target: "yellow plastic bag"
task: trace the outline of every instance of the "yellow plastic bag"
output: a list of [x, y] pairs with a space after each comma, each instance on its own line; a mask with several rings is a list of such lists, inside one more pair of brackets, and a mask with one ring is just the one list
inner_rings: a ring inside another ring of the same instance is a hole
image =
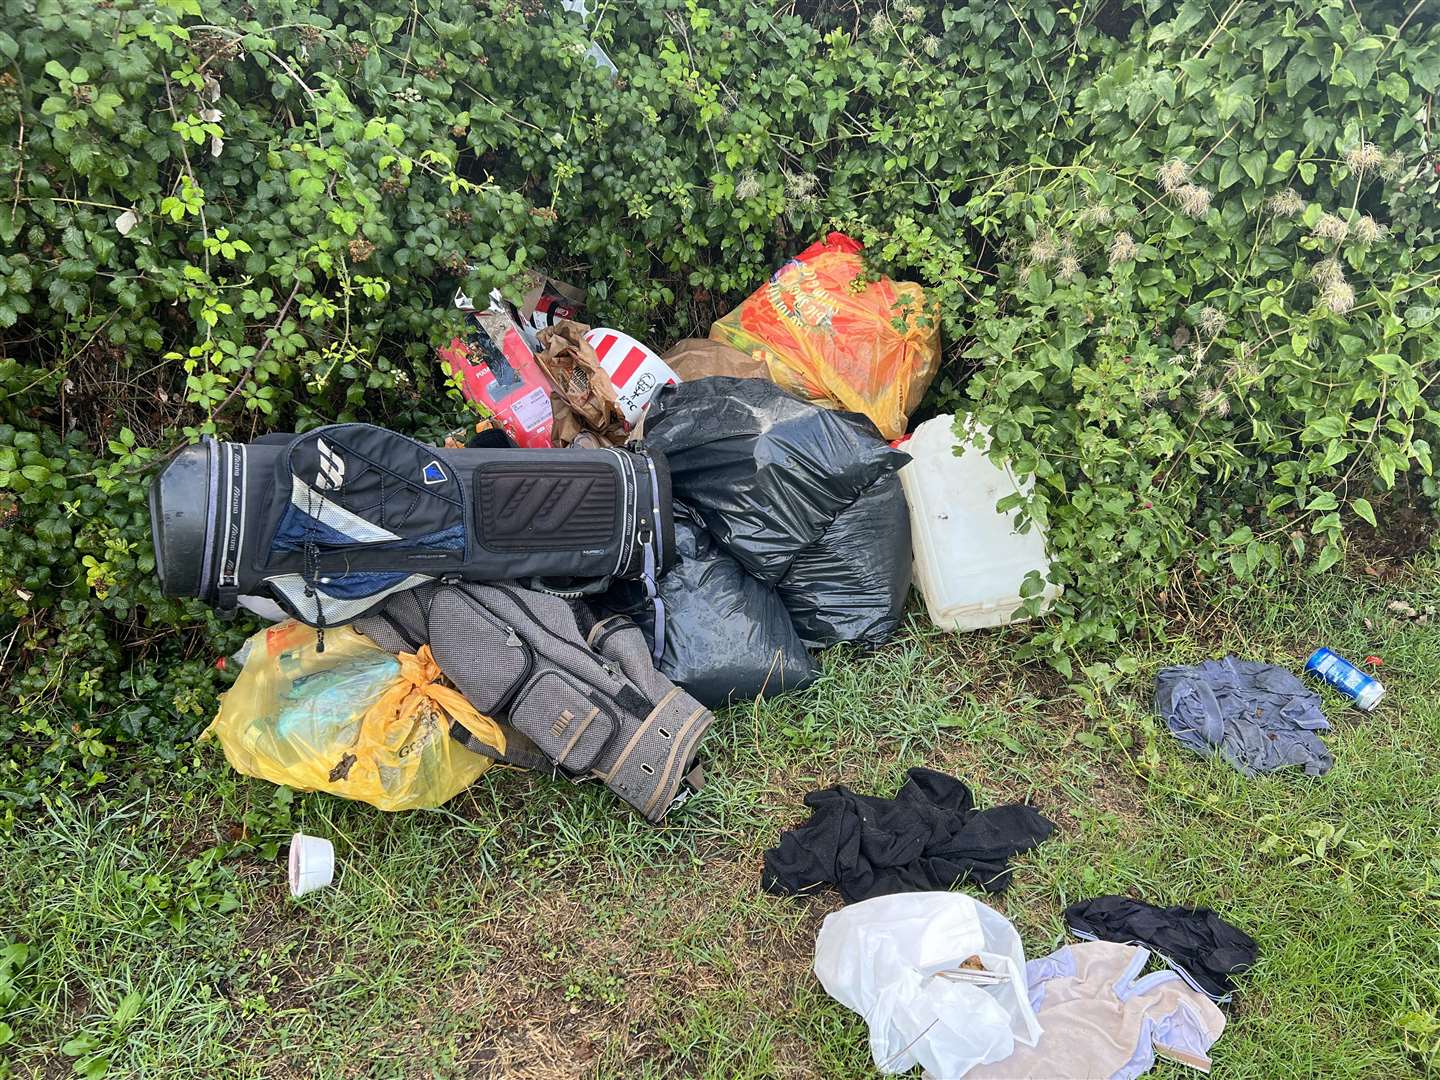
[[318, 652], [315, 629], [290, 620], [251, 637], [242, 672], [231, 689], [222, 696], [219, 713], [201, 737], [218, 736], [228, 762], [241, 773], [303, 790], [316, 790], [363, 801], [387, 811], [439, 806], [476, 780], [492, 765], [491, 759], [468, 750], [448, 734], [452, 721], [462, 724], [479, 742], [504, 752], [505, 738], [493, 720], [478, 713], [457, 691], [436, 681], [442, 676], [426, 645], [416, 654], [390, 655], [353, 628], [327, 629], [324, 652]]
[[865, 281], [861, 244], [840, 233], [831, 233], [776, 271], [769, 282], [711, 326], [709, 337], [766, 363], [772, 380], [792, 393], [823, 405], [868, 415], [887, 440], [904, 435], [910, 415], [933, 380], [940, 362], [939, 324], [918, 284], [881, 278]]

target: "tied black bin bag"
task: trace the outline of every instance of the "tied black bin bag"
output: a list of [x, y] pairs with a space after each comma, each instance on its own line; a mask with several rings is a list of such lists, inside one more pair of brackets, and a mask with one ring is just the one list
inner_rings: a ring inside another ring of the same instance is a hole
[[[676, 509], [675, 528], [678, 565], [661, 579], [658, 592], [665, 614], [664, 650], [658, 665], [663, 674], [703, 702], [714, 706], [725, 704], [732, 696], [769, 696], [799, 689], [813, 681], [816, 673], [811, 657], [793, 624], [781, 596], [731, 558], [687, 511]], [[635, 615], [652, 642], [655, 624], [643, 606]]]
[[[797, 399], [767, 380], [712, 377], [663, 388], [646, 415], [643, 446], [668, 460], [674, 498], [703, 528], [712, 544], [695, 535], [680, 542], [679, 565], [661, 580], [661, 597], [685, 595], [668, 610], [662, 670], [708, 704], [794, 689], [803, 669], [795, 642], [814, 650], [845, 641], [873, 647], [887, 640], [897, 628], [910, 582], [911, 562], [909, 519], [897, 472], [910, 458], [887, 444], [867, 417], [833, 411]], [[758, 588], [774, 593], [771, 601], [760, 601]]]

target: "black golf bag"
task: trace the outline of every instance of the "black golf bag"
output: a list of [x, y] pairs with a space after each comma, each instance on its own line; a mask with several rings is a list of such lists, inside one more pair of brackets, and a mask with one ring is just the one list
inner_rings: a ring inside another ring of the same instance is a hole
[[157, 572], [166, 595], [199, 597], [225, 612], [250, 595], [273, 599], [298, 619], [320, 628], [348, 623], [379, 606], [388, 595], [432, 581], [512, 581], [578, 595], [603, 588], [615, 578], [643, 581], [649, 589], [674, 559], [669, 475], [662, 455], [624, 450], [440, 449], [372, 425], [351, 423], [241, 444], [208, 439], [179, 451], [153, 482], [150, 505]]

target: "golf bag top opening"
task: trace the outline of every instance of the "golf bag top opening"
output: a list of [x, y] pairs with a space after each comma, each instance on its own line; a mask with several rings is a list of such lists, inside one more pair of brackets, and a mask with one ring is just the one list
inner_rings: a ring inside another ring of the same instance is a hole
[[346, 624], [380, 604], [388, 595], [435, 580], [473, 581], [542, 580], [580, 589], [615, 578], [655, 582], [674, 560], [669, 475], [663, 455], [616, 448], [597, 450], [448, 449], [431, 447], [382, 428], [359, 423], [326, 426], [294, 437], [269, 437], [247, 444], [207, 440], [179, 451], [156, 478], [149, 495], [157, 572], [166, 595], [199, 597], [223, 610], [233, 610], [240, 596], [270, 596], [301, 621], [317, 626]]

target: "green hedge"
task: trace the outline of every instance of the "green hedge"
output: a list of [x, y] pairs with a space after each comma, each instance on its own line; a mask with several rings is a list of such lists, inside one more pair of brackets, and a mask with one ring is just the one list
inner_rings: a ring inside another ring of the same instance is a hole
[[1423, 4], [1308, 0], [1287, 4], [973, 2], [965, 5], [713, 0], [591, 0], [618, 80], [586, 59], [586, 25], [550, 0], [453, 2], [3, 0], [0, 55], [0, 227], [0, 637], [6, 681], [0, 787], [24, 805], [53, 784], [100, 784], [131, 745], [162, 761], [209, 716], [219, 679], [209, 664], [244, 633], [193, 606], [162, 600], [153, 584], [143, 501], [146, 463], [203, 431], [237, 435], [359, 416], [430, 436], [454, 425], [462, 410], [431, 363], [457, 280], [476, 296], [534, 266], [589, 285], [594, 318], [661, 343], [704, 328], [816, 233], [843, 227], [867, 242], [875, 269], [923, 281], [943, 318], [947, 362], [926, 410], [969, 411], [992, 432], [994, 453], [1038, 479], [1026, 512], [1047, 525], [1067, 599], [1029, 644], [1064, 670], [1083, 649], [1153, 626], [1152, 599], [1178, 578], [1240, 589], [1296, 560], [1322, 571], [1340, 559], [1347, 528], [1372, 529], [1395, 506], [1432, 504], [1439, 251], [1433, 94], [1440, 88], [1440, 29]]

